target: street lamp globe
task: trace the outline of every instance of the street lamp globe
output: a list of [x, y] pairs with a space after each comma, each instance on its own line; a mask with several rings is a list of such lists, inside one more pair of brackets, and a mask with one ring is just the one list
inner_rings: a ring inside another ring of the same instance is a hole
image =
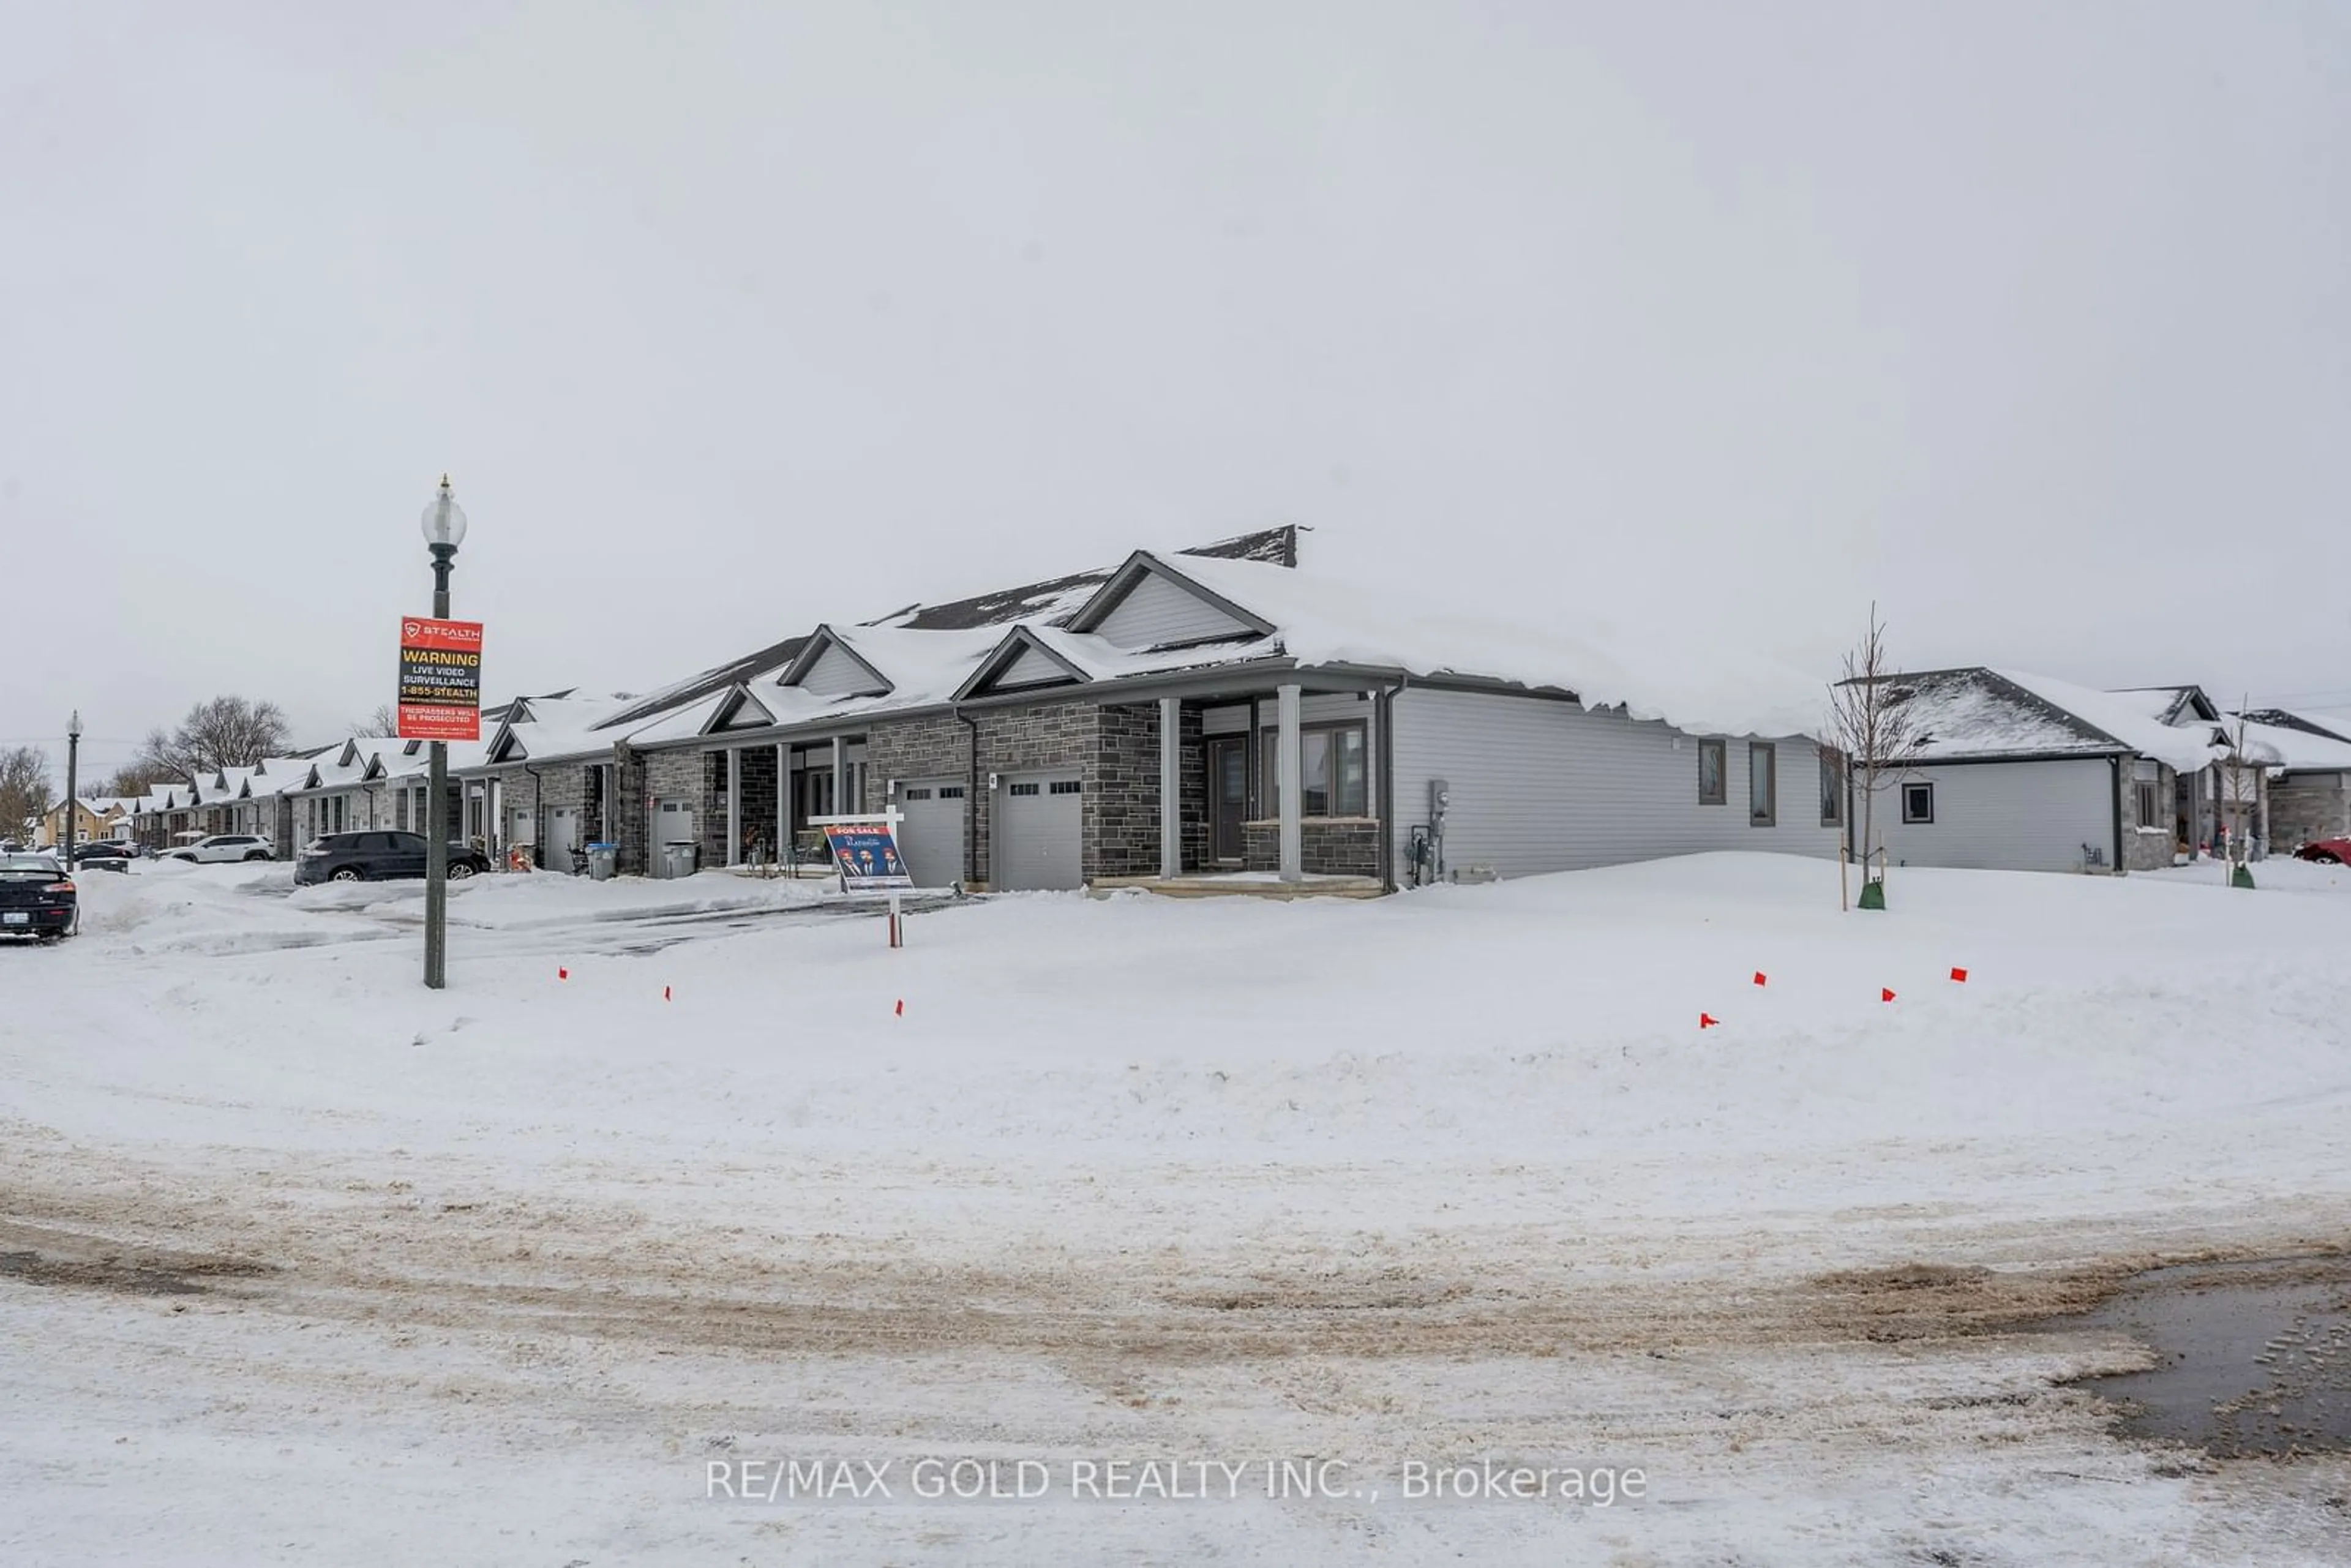
[[465, 514], [454, 498], [449, 479], [444, 475], [437, 494], [423, 510], [421, 519], [422, 530], [428, 545], [455, 550], [463, 542], [467, 528]]

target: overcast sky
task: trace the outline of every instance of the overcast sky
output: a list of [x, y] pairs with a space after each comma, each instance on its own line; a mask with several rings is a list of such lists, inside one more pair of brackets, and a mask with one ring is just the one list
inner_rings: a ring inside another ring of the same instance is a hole
[[492, 695], [573, 685], [642, 689], [799, 630], [1290, 520], [1351, 573], [1508, 616], [1652, 615], [1737, 658], [1750, 647], [1831, 671], [1876, 596], [1909, 664], [1992, 662], [2105, 685], [2199, 680], [2227, 698], [2351, 702], [2351, 5], [2311, 4], [1228, 5], [39, 5], [8, 0], [0, 68], [1, 738], [52, 737], [78, 704], [102, 768], [141, 732], [219, 690], [278, 699], [315, 740], [391, 695], [396, 618], [430, 603], [417, 514], [444, 468], [473, 520], [456, 575], [458, 613], [486, 621]]

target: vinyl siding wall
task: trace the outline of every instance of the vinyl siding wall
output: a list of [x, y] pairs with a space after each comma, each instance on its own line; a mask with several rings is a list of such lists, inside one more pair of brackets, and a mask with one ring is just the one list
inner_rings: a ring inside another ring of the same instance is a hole
[[[2108, 867], [2114, 858], [2116, 799], [2113, 770], [2105, 758], [1958, 764], [1916, 768], [1904, 779], [1934, 785], [1934, 822], [1903, 823], [1900, 782], [1886, 784], [1876, 798], [1875, 829], [1892, 863], [1946, 867], [2078, 872], [2084, 868], [2084, 844], [2099, 848]], [[2131, 784], [2127, 767], [2123, 786]]]
[[1155, 573], [1146, 575], [1113, 610], [1098, 628], [1099, 634], [1120, 648], [1135, 649], [1246, 635], [1250, 630], [1230, 615]]
[[1451, 787], [1444, 852], [1450, 872], [1485, 863], [1506, 878], [1718, 850], [1749, 850], [1835, 857], [1844, 828], [1820, 823], [1819, 753], [1811, 739], [1776, 738], [1777, 803], [1773, 827], [1750, 825], [1748, 737], [1726, 738], [1726, 803], [1699, 804], [1698, 739], [1661, 724], [1585, 711], [1573, 702], [1415, 688], [1402, 693], [1394, 705], [1397, 864], [1412, 826], [1428, 821], [1431, 779], [1443, 778]]
[[1024, 649], [993, 681], [995, 686], [1008, 689], [1029, 685], [1067, 685], [1071, 680], [1067, 671], [1032, 647]]
[[802, 689], [820, 695], [837, 696], [874, 692], [880, 688], [872, 675], [838, 643], [828, 645], [798, 684]]

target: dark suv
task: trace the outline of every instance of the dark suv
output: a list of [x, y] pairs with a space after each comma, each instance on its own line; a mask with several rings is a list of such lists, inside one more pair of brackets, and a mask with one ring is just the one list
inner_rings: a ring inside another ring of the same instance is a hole
[[[298, 853], [295, 878], [297, 884], [425, 877], [428, 841], [420, 834], [406, 831], [371, 831], [332, 834], [312, 840]], [[448, 876], [455, 881], [492, 870], [488, 857], [481, 852], [455, 842], [448, 847]]]

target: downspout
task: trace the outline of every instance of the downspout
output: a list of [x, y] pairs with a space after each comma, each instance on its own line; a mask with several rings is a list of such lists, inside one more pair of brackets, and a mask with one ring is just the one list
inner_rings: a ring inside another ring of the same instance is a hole
[[2124, 874], [2124, 826], [2120, 788], [2123, 781], [2123, 758], [2116, 756], [2109, 758], [2113, 787], [2112, 795], [2114, 858], [2112, 870], [2115, 875]]
[[1377, 779], [1380, 844], [1377, 865], [1384, 894], [1398, 892], [1395, 872], [1395, 781], [1393, 725], [1394, 700], [1409, 684], [1408, 674], [1399, 674], [1395, 686], [1381, 690], [1375, 700], [1375, 719], [1378, 739]]
[[533, 863], [545, 870], [544, 848], [546, 837], [543, 785], [536, 768], [526, 760], [520, 768], [533, 781], [533, 839], [531, 852]]
[[968, 729], [967, 772], [966, 798], [966, 887], [976, 885], [979, 880], [977, 871], [977, 821], [979, 784], [979, 772], [977, 765], [978, 721], [958, 706], [952, 706], [950, 712]]

